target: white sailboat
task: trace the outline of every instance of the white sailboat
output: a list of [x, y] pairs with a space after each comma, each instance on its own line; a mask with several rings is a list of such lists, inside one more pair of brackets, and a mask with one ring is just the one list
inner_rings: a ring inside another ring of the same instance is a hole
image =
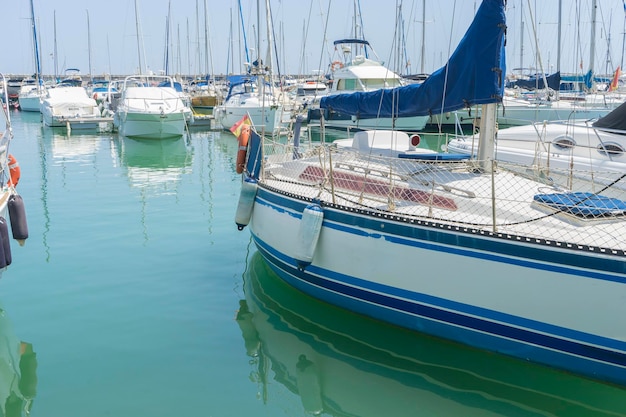
[[[476, 160], [457, 160], [402, 153], [388, 157], [323, 144], [306, 150], [250, 135], [246, 172], [235, 220], [241, 230], [247, 226], [260, 253], [283, 280], [308, 294], [359, 313], [418, 331], [626, 386], [626, 335], [620, 318], [626, 315], [626, 195], [613, 185], [626, 179], [625, 173], [595, 171], [591, 180], [577, 178], [569, 182], [547, 181], [541, 172], [528, 171], [526, 166], [495, 162], [494, 145], [497, 103], [502, 100], [504, 86], [506, 21], [504, 0], [483, 0], [467, 33], [446, 66], [420, 85], [401, 87], [392, 92], [373, 92], [362, 99], [376, 103], [398, 94], [402, 112], [422, 116], [434, 108], [450, 111], [469, 105], [482, 105], [481, 138]], [[321, 100], [321, 108], [339, 104], [327, 96]], [[444, 81], [448, 95], [440, 95]], [[396, 109], [384, 109], [383, 117]]]
[[41, 75], [41, 66], [40, 62], [39, 49], [35, 19], [33, 0], [30, 0], [31, 20], [33, 48], [35, 67], [35, 78], [34, 83], [22, 85], [18, 93], [18, 101], [21, 110], [26, 111], [39, 112], [42, 100], [45, 95], [45, 89]]
[[[274, 85], [272, 67], [273, 56], [272, 52], [273, 44], [271, 17], [269, 11], [269, 4], [266, 0], [265, 9], [266, 22], [268, 37], [268, 58], [265, 64], [261, 58], [260, 45], [260, 34], [257, 38], [257, 58], [249, 68], [249, 74], [232, 79], [227, 96], [222, 104], [214, 107], [213, 114], [217, 123], [227, 130], [247, 115], [258, 131], [271, 136], [284, 133], [284, 128], [292, 115], [285, 104], [285, 96], [281, 94]], [[257, 1], [257, 26], [260, 27], [261, 9]]]

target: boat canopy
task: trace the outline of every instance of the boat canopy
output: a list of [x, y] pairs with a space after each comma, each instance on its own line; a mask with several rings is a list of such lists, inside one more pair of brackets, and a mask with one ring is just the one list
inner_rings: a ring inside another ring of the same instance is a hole
[[588, 88], [592, 88], [592, 81], [594, 80], [593, 73], [590, 69], [586, 74], [582, 75], [565, 75], [561, 77], [561, 82], [578, 83], [582, 83]]
[[332, 43], [335, 45], [342, 44], [360, 44], [368, 46], [370, 46], [369, 42], [365, 40], [353, 38], [347, 38], [345, 39], [336, 40]]
[[[519, 87], [528, 90], [540, 90], [545, 88], [544, 80], [544, 76], [541, 74], [535, 74], [526, 79], [520, 79], [508, 82], [506, 86], [509, 88]], [[558, 91], [560, 88], [560, 84], [561, 78], [560, 71], [550, 75], [545, 75], [545, 81], [547, 81], [548, 88]]]
[[368, 92], [358, 92], [347, 94], [340, 94], [323, 97], [320, 104], [322, 108], [357, 116], [361, 118], [423, 116], [448, 112], [471, 106], [502, 101], [505, 69], [505, 52], [504, 45], [506, 30], [504, 0], [484, 0], [476, 14], [475, 19], [445, 66], [435, 72], [421, 84], [412, 84], [405, 86]]
[[600, 118], [591, 125], [596, 128], [601, 128], [613, 130], [618, 130], [622, 131], [626, 133], [626, 101], [619, 106], [603, 117]]

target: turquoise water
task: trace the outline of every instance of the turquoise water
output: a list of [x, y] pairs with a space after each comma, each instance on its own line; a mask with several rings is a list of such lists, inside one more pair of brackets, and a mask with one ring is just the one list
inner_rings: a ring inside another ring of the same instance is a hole
[[38, 114], [12, 112], [15, 137], [10, 149], [20, 163], [22, 174], [18, 190], [25, 200], [30, 236], [23, 248], [12, 242], [13, 263], [3, 274], [0, 283], [0, 334], [0, 415], [20, 415], [14, 404], [29, 408], [32, 416], [58, 417], [141, 416], [303, 416], [315, 414], [341, 416], [626, 416], [626, 390], [401, 330], [321, 303], [297, 292], [277, 279], [250, 243], [249, 231], [238, 232], [233, 221], [241, 177], [234, 173], [235, 139], [226, 132], [195, 132], [176, 141], [138, 142], [112, 134], [86, 135], [42, 128]]

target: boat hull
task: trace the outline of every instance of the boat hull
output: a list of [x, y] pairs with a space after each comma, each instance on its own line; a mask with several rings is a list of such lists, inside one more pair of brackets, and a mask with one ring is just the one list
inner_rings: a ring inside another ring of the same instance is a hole
[[223, 129], [228, 130], [235, 124], [248, 114], [253, 124], [258, 132], [264, 131], [270, 134], [280, 133], [282, 129], [284, 119], [288, 120], [290, 116], [289, 112], [285, 112], [281, 106], [275, 107], [267, 107], [225, 106], [219, 106], [214, 108], [213, 112], [216, 121], [221, 125]]
[[[313, 262], [305, 269], [299, 268], [293, 252], [302, 213], [309, 201], [284, 194], [260, 185], [254, 205], [250, 228], [256, 246], [278, 275], [295, 287], [317, 298], [369, 316], [414, 330], [619, 384], [626, 385], [626, 342], [621, 328], [614, 318], [626, 316], [626, 267], [623, 261], [583, 251], [573, 254], [548, 243], [525, 240], [426, 222], [407, 222], [389, 217], [324, 205], [324, 220]], [[372, 253], [385, 254], [373, 261]], [[488, 260], [489, 272], [482, 273]]]
[[148, 113], [118, 112], [116, 115], [119, 134], [131, 138], [151, 138], [158, 139], [179, 137], [184, 134], [186, 123], [185, 115], [181, 112], [168, 114]]
[[39, 95], [23, 96], [19, 95], [18, 99], [21, 111], [40, 112], [41, 101], [41, 97]]

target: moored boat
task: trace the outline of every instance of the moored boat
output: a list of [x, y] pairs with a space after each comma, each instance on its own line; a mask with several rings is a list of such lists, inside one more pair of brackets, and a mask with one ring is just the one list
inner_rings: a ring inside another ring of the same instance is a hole
[[[374, 155], [324, 144], [305, 150], [250, 135], [246, 179], [237, 216], [239, 229], [248, 226], [257, 248], [279, 276], [293, 286], [313, 296], [348, 309], [407, 328], [626, 386], [626, 337], [620, 320], [626, 313], [626, 194], [614, 185], [626, 178], [624, 173], [593, 171], [593, 180], [581, 178], [569, 182], [550, 180], [524, 166], [496, 161], [494, 151], [497, 103], [503, 101], [506, 25], [504, 0], [483, 0], [468, 31], [447, 64], [419, 86], [404, 86], [392, 91], [363, 92], [361, 109], [400, 97], [413, 99], [394, 102], [404, 104], [399, 108], [383, 108], [382, 118], [398, 110], [409, 115], [425, 115], [434, 108], [450, 112], [468, 105], [482, 105], [480, 146], [475, 159], [440, 158], [406, 152], [390, 155]], [[321, 99], [320, 108], [341, 104], [329, 96]], [[442, 95], [444, 82], [450, 94]]]
[[[116, 109], [114, 117], [114, 124], [121, 135], [129, 137], [158, 139], [179, 137], [183, 135], [187, 124], [187, 120], [191, 118], [191, 109], [185, 105], [179, 93], [174, 87], [174, 83], [171, 77], [150, 75], [151, 76], [132, 76], [126, 77]], [[149, 80], [158, 83], [166, 82], [166, 85], [145, 85]]]

